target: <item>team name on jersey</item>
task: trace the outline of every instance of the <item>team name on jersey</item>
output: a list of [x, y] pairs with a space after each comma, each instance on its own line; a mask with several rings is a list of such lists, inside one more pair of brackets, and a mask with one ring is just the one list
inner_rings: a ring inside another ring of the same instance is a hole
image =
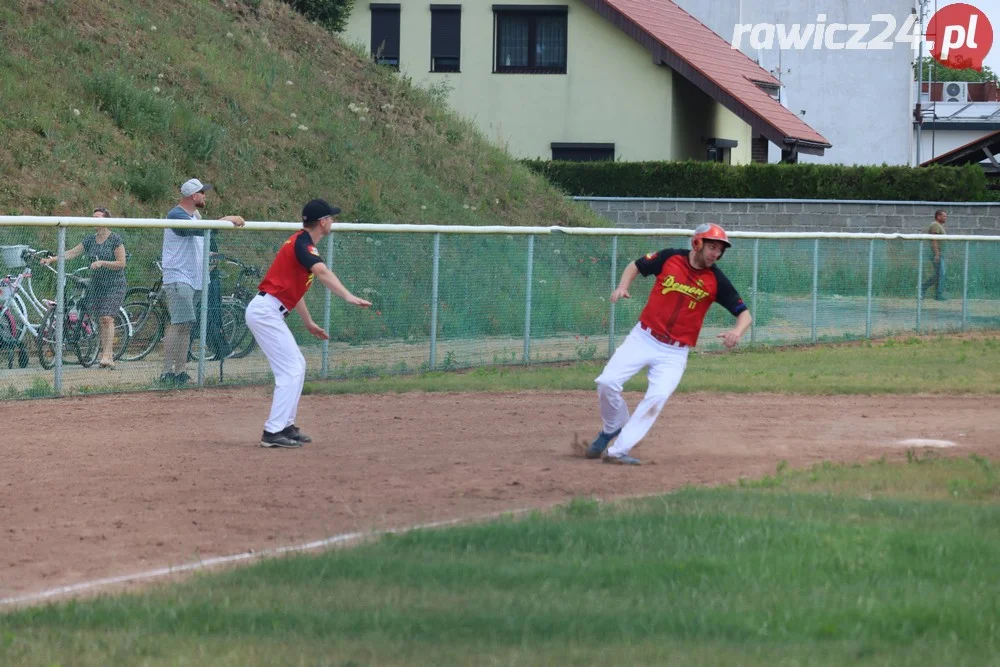
[[677, 292], [689, 296], [696, 301], [700, 301], [711, 294], [701, 287], [702, 281], [697, 279], [697, 285], [692, 286], [677, 281], [673, 275], [667, 275], [663, 280], [661, 284], [661, 294], [665, 295], [671, 292]]

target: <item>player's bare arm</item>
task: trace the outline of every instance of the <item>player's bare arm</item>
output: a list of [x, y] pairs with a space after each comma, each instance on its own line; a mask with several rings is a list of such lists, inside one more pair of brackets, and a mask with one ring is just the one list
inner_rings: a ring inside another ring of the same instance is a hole
[[344, 300], [345, 302], [365, 308], [370, 307], [372, 304], [368, 301], [355, 296], [344, 286], [336, 275], [323, 263], [317, 263], [312, 266], [310, 270], [318, 280], [334, 294]]
[[329, 339], [328, 333], [320, 326], [314, 322], [308, 309], [304, 298], [297, 303], [293, 309], [299, 316], [302, 320], [307, 330], [318, 339], [323, 340]]
[[245, 220], [240, 216], [233, 215], [231, 216], [225, 216], [219, 219], [222, 221], [227, 221], [231, 223], [236, 227], [241, 227], [245, 226]]
[[609, 300], [613, 303], [622, 298], [631, 298], [629, 290], [632, 283], [639, 274], [639, 270], [634, 262], [629, 264], [623, 272], [619, 284], [613, 291]]
[[724, 346], [728, 349], [732, 349], [737, 346], [741, 338], [750, 327], [752, 323], [752, 317], [748, 310], [743, 310], [737, 317], [736, 324], [733, 329], [717, 335], [717, 337], [723, 339]]

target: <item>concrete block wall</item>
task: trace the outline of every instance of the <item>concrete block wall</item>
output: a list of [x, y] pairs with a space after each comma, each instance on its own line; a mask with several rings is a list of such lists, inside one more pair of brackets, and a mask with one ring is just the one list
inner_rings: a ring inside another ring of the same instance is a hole
[[576, 197], [577, 201], [587, 204], [599, 215], [621, 228], [692, 228], [704, 222], [716, 222], [731, 231], [844, 232], [869, 233], [926, 233], [936, 210], [940, 208], [948, 212], [947, 232], [951, 235], [1000, 235], [1000, 204], [808, 200], [658, 199]]

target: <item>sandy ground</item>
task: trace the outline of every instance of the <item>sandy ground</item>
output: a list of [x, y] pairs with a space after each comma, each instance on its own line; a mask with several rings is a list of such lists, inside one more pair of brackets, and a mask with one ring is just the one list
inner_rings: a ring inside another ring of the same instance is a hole
[[316, 440], [300, 450], [269, 450], [257, 445], [270, 400], [269, 386], [66, 398], [3, 403], [3, 463], [0, 469], [0, 599], [36, 593], [61, 586], [192, 562], [211, 557], [296, 544], [349, 532], [404, 527], [423, 522], [476, 517], [495, 512], [553, 505], [582, 495], [609, 498], [673, 490], [686, 484], [712, 484], [771, 473], [782, 458], [794, 467], [824, 460], [852, 461], [905, 455], [899, 440], [914, 438], [955, 441], [952, 453], [1000, 457], [1000, 396], [963, 397], [921, 396], [794, 397], [771, 395], [684, 394], [675, 396], [636, 453], [648, 464], [635, 469], [582, 459], [571, 445], [591, 440], [600, 427], [594, 392], [306, 396], [301, 403], [298, 424]]

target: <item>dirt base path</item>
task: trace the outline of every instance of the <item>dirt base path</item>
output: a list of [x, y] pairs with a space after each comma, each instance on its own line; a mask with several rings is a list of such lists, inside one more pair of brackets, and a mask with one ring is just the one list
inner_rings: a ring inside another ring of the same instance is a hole
[[300, 450], [267, 450], [256, 445], [270, 400], [270, 388], [241, 388], [0, 403], [4, 414], [0, 487], [0, 599], [222, 555], [296, 544], [349, 532], [374, 530], [565, 502], [576, 496], [614, 497], [666, 491], [688, 484], [711, 484], [771, 473], [782, 458], [795, 467], [823, 460], [860, 460], [903, 455], [907, 448], [894, 443], [909, 438], [950, 440], [958, 443], [950, 452], [1000, 457], [1000, 396], [968, 397], [911, 396], [811, 397], [688, 394], [675, 396], [637, 453], [648, 465], [637, 468], [605, 465], [573, 454], [572, 442], [589, 442], [599, 428], [594, 392], [308, 396], [302, 400], [298, 423], [316, 441]]

